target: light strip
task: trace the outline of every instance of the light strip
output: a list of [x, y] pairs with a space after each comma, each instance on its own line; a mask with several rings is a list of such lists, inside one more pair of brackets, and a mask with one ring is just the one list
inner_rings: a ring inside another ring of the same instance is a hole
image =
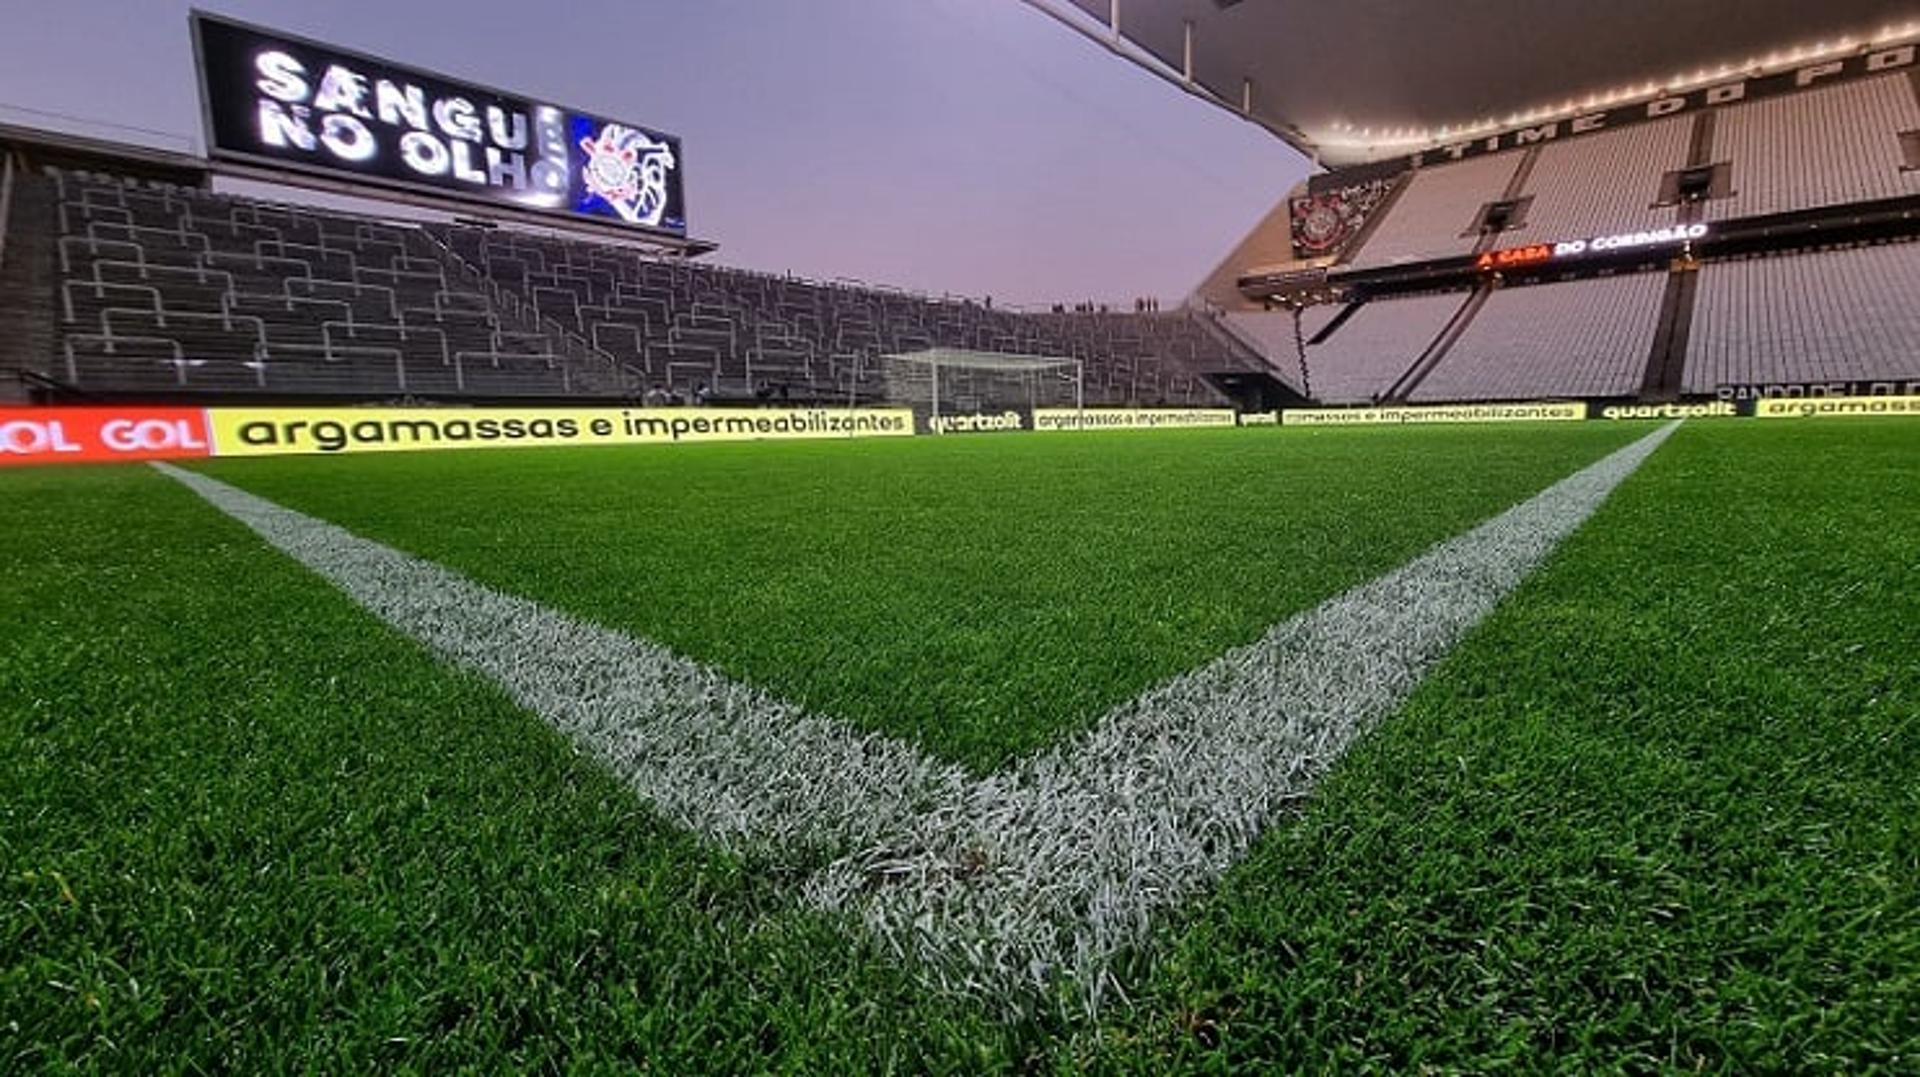
[[1920, 20], [1888, 27], [1864, 41], [1849, 37], [1752, 57], [1738, 64], [1724, 64], [1712, 69], [1702, 67], [1689, 74], [1677, 74], [1664, 83], [1647, 82], [1587, 95], [1583, 98], [1510, 114], [1504, 119], [1484, 117], [1462, 126], [1445, 125], [1417, 130], [1402, 127], [1375, 135], [1373, 127], [1357, 128], [1344, 121], [1337, 121], [1324, 131], [1308, 134], [1321, 149], [1345, 149], [1379, 155], [1388, 150], [1422, 150], [1543, 122], [1565, 119], [1589, 112], [1699, 89], [1736, 77], [1763, 77], [1798, 68], [1808, 63], [1908, 44], [1920, 39]]

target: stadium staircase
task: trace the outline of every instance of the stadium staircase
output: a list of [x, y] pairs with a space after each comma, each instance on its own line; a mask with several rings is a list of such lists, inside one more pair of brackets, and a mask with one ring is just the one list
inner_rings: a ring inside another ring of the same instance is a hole
[[1296, 339], [1292, 371], [1287, 368], [1286, 357], [1269, 355], [1260, 342], [1251, 338], [1221, 312], [1197, 310], [1192, 313], [1194, 320], [1246, 369], [1257, 372], [1274, 383], [1255, 395], [1261, 398], [1255, 402], [1243, 399], [1248, 393], [1231, 378], [1225, 388], [1244, 406], [1263, 411], [1278, 406], [1299, 406], [1310, 402], [1300, 341]]
[[1344, 304], [1339, 312], [1323, 326], [1302, 342], [1303, 346], [1317, 345], [1323, 343], [1351, 319], [1368, 301], [1364, 298], [1359, 298]]
[[1671, 402], [1679, 399], [1683, 392], [1683, 376], [1687, 360], [1700, 278], [1699, 263], [1688, 260], [1677, 260], [1669, 272], [1661, 303], [1653, 346], [1648, 356], [1638, 395], [1641, 400], [1651, 402]]
[[51, 252], [54, 240], [49, 222], [53, 214], [53, 187], [40, 176], [16, 170], [7, 178], [5, 219], [0, 221], [5, 240], [0, 241], [0, 402], [22, 402], [31, 395], [32, 386], [45, 380], [47, 359], [58, 351]]
[[1388, 389], [1381, 399], [1383, 403], [1405, 403], [1421, 384], [1446, 357], [1449, 351], [1466, 331], [1492, 294], [1493, 285], [1483, 283], [1472, 291], [1437, 335], [1406, 370]]
[[[1640, 384], [1639, 399], [1650, 402], [1672, 402], [1683, 396], [1683, 381], [1698, 293], [1700, 263], [1687, 259], [1673, 261], [1662, 297], [1655, 337]], [[1712, 164], [1717, 114], [1709, 109], [1694, 116], [1689, 135], [1686, 168], [1695, 170]], [[1706, 203], [1691, 200], [1678, 206], [1677, 221], [1688, 225], [1704, 219]]]
[[519, 331], [536, 334], [544, 338], [552, 354], [563, 356], [573, 368], [576, 390], [588, 395], [611, 395], [637, 398], [645, 387], [640, 373], [552, 318], [543, 316], [529, 297], [502, 286], [455, 251], [438, 231], [423, 227], [410, 232], [409, 241], [420, 252], [437, 261], [468, 288], [485, 293], [499, 317]]

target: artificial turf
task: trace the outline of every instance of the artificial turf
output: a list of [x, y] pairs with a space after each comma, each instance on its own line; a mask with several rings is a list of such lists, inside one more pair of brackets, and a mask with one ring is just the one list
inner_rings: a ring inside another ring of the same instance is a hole
[[1273, 1065], [1357, 1069], [1911, 1072], [1920, 1065], [1920, 423], [1798, 426], [1692, 424], [1678, 435], [1432, 676], [1398, 716], [1346, 756], [1298, 824], [1273, 831], [1166, 952], [1135, 1016], [1093, 1035], [1095, 1057], [1132, 1069]]
[[[1920, 783], [1919, 424], [1690, 425], [1327, 781], [1301, 819], [1273, 831], [1216, 895], [1165, 928], [1134, 1005], [1087, 1025], [1044, 1016], [1013, 1024], [927, 991], [840, 926], [799, 908], [782, 881], [660, 826], [638, 801], [485, 684], [448, 670], [182, 490], [142, 469], [0, 474], [11, 539], [0, 580], [0, 777], [0, 1069], [510, 1069], [641, 1065], [666, 1071], [1217, 1070], [1227, 1068], [1904, 1068], [1920, 1048]], [[848, 445], [535, 452], [220, 464], [217, 475], [527, 596], [665, 641], [779, 691], [987, 768], [1058, 735], [1104, 706], [1509, 504], [1637, 432], [1594, 426], [1564, 430], [1263, 431]], [[1049, 702], [1001, 717], [1020, 693]]]
[[447, 669], [186, 491], [146, 469], [88, 470], [0, 475], [16, 542], [0, 573], [0, 618], [12, 628], [0, 659], [0, 1073], [54, 1070], [279, 1072], [644, 1066], [676, 1073], [780, 1067], [815, 1072], [991, 1065], [1017, 1049], [1010, 1032], [982, 1013], [920, 993], [903, 970], [864, 953], [841, 929], [799, 909], [781, 885], [655, 821], [633, 795], [488, 686]]
[[1581, 425], [1507, 431], [1212, 431], [836, 443], [682, 446], [662, 451], [584, 449], [518, 453], [506, 467], [486, 453], [221, 461], [203, 470], [268, 498], [453, 568], [482, 583], [645, 637], [812, 710], [902, 737], [984, 774], [1049, 743], [1150, 686], [1255, 638], [1274, 622], [1382, 573], [1632, 439], [1635, 429]]

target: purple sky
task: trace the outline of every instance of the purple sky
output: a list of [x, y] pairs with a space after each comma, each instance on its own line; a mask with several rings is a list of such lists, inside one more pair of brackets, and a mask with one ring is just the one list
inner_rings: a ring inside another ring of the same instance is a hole
[[[575, 0], [549, 3], [416, 0], [205, 0], [208, 9], [679, 134], [684, 139], [690, 231], [721, 243], [718, 262], [817, 277], [842, 277], [1030, 303], [1086, 297], [1122, 302], [1135, 295], [1183, 296], [1308, 167], [1303, 159], [1270, 136], [1177, 90], [1014, 0]], [[0, 41], [0, 104], [109, 120], [199, 141], [185, 3], [157, 0], [63, 0], [37, 17], [9, 19]], [[70, 127], [77, 125], [0, 108], [0, 119]]]

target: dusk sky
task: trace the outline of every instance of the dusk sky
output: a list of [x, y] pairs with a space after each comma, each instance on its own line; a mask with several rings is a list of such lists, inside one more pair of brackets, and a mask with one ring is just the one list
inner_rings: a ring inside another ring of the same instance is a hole
[[[1308, 168], [1304, 159], [1259, 129], [1198, 101], [1014, 0], [575, 0], [565, 3], [227, 0], [207, 9], [678, 134], [683, 138], [690, 233], [721, 243], [717, 262], [824, 278], [841, 277], [1027, 303], [1156, 295], [1171, 303], [1184, 295]], [[169, 135], [116, 135], [198, 148], [199, 124], [187, 23], [188, 4], [155, 0], [66, 0], [55, 8], [0, 0], [17, 9], [0, 41], [0, 120], [79, 129], [77, 124], [4, 106], [129, 125]]]

